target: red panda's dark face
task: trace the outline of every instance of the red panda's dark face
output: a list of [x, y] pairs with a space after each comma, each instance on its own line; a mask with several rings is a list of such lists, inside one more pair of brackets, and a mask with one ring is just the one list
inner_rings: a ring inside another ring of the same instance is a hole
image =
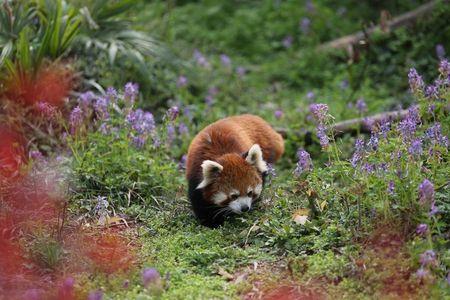
[[226, 154], [222, 156], [216, 161], [204, 161], [202, 165], [203, 173], [203, 180], [198, 187], [202, 189], [204, 197], [210, 203], [223, 208], [223, 212], [230, 211], [236, 213], [242, 213], [250, 210], [254, 201], [260, 197], [262, 190], [263, 183], [261, 174], [267, 170], [266, 164], [262, 159], [262, 153], [259, 145], [254, 145], [245, 157], [236, 153]]

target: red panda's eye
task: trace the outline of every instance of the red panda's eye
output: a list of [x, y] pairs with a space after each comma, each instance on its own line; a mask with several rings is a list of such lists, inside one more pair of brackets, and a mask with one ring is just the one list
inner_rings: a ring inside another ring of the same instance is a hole
[[251, 191], [250, 190], [247, 194], [248, 197], [252, 197], [253, 196], [253, 192]]
[[238, 197], [238, 195], [236, 194], [234, 194], [230, 196], [232, 200], [236, 200]]

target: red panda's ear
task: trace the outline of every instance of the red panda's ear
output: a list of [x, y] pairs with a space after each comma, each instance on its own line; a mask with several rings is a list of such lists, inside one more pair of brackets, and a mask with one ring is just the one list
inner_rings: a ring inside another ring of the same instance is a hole
[[201, 189], [205, 187], [211, 183], [223, 169], [223, 166], [218, 163], [214, 161], [208, 160], [204, 160], [201, 166], [202, 167], [203, 179], [201, 183], [197, 186], [197, 189]]
[[256, 167], [259, 172], [263, 173], [267, 171], [268, 169], [266, 162], [263, 159], [262, 151], [259, 145], [258, 144], [254, 144], [249, 150], [247, 155], [245, 159], [248, 163]]

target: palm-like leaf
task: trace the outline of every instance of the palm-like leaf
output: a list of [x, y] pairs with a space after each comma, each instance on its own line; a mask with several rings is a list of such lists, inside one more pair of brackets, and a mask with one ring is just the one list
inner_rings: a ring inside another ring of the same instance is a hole
[[4, 1], [1, 5], [0, 14], [0, 67], [4, 64], [6, 59], [11, 58], [11, 57], [15, 51], [15, 43], [20, 37], [21, 33], [26, 27], [32, 23], [33, 19], [36, 15], [36, 9], [32, 6], [27, 6], [22, 3], [17, 1], [10, 5], [8, 1]]
[[82, 32], [78, 38], [85, 46], [85, 51], [93, 47], [102, 50], [107, 51], [110, 62], [114, 63], [118, 53], [143, 62], [145, 56], [157, 56], [161, 54], [161, 47], [158, 42], [146, 33], [130, 29], [130, 23], [122, 19], [122, 15], [135, 5], [137, 1], [131, 0], [126, 0], [111, 4], [109, 0], [93, 0], [90, 7], [85, 6], [79, 10], [83, 18], [84, 24]]

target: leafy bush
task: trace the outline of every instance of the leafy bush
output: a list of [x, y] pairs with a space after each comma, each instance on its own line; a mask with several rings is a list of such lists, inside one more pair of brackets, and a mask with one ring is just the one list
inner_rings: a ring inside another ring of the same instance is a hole
[[[176, 187], [180, 182], [179, 170], [177, 165], [171, 158], [172, 128], [176, 125], [177, 107], [173, 108], [163, 117], [165, 121], [163, 125], [157, 127], [152, 114], [139, 109], [135, 110], [134, 105], [138, 92], [137, 84], [128, 83], [125, 87], [124, 92], [119, 94], [115, 89], [109, 88], [106, 94], [101, 96], [96, 96], [91, 92], [80, 95], [77, 106], [71, 111], [69, 128], [71, 135], [68, 139], [68, 144], [73, 154], [73, 169], [77, 179], [76, 188], [78, 193], [87, 200], [87, 209], [93, 209], [97, 204], [97, 212], [104, 213], [113, 208], [126, 207], [137, 202], [145, 206], [151, 206], [161, 208], [165, 205], [158, 201], [157, 197], [163, 195], [168, 198], [177, 191]], [[101, 196], [105, 196], [109, 199], [110, 207], [106, 204]], [[99, 202], [88, 201], [96, 198]], [[166, 197], [165, 202], [171, 201]]]

